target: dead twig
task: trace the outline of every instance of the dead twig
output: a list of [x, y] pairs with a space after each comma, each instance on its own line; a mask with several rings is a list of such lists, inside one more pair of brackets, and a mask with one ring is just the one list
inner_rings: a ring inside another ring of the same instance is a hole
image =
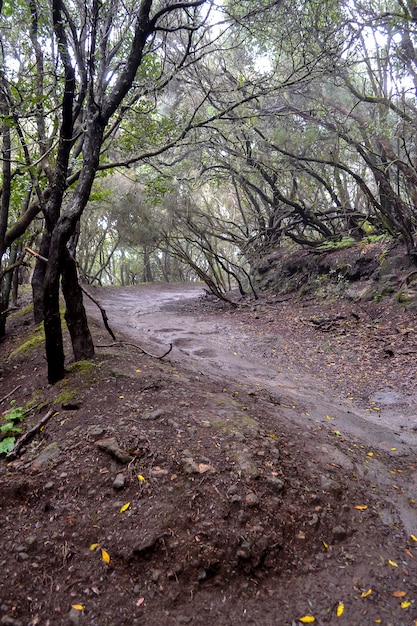
[[130, 346], [134, 347], [138, 349], [145, 354], [153, 358], [160, 360], [166, 356], [171, 352], [173, 347], [172, 343], [169, 344], [169, 348], [165, 353], [160, 356], [155, 355], [149, 352], [142, 347], [136, 344], [130, 342], [122, 341], [116, 341], [115, 343], [103, 345], [96, 345], [96, 348], [104, 348], [113, 347], [121, 344]]
[[20, 437], [16, 443], [12, 451], [9, 452], [6, 456], [6, 460], [8, 461], [16, 459], [20, 452], [21, 448], [31, 440], [42, 428], [52, 416], [56, 412], [52, 408], [36, 425]]
[[18, 385], [2, 398], [0, 400], [0, 405], [12, 395], [19, 389], [20, 389], [21, 385]]
[[116, 338], [112, 330], [109, 325], [108, 320], [108, 318], [105, 310], [93, 296], [80, 284], [80, 287], [82, 291], [99, 309], [101, 313], [104, 325], [106, 329], [112, 338], [112, 339], [116, 340]]

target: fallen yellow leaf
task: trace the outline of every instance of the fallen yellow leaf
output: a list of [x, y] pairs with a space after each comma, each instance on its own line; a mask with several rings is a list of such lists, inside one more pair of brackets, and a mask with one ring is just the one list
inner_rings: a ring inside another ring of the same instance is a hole
[[84, 610], [84, 606], [80, 604], [74, 604], [72, 605], [71, 605], [73, 609], [81, 611]]
[[398, 598], [405, 597], [407, 592], [398, 590], [392, 593], [392, 596]]
[[140, 369], [136, 369], [135, 372], [140, 373], [143, 371]]
[[106, 550], [102, 549], [101, 548], [102, 558], [105, 563], [110, 563], [110, 556], [108, 552]]
[[95, 543], [91, 544], [89, 549], [91, 550], [89, 551], [94, 551], [101, 545], [98, 543]]
[[369, 457], [371, 457], [375, 454], [372, 452], [371, 452], [367, 453], [368, 458]]
[[306, 623], [314, 623], [315, 621], [315, 617], [313, 616], [307, 615], [300, 618], [299, 617], [299, 621], [305, 624]]
[[337, 617], [339, 617], [343, 615], [344, 611], [344, 604], [341, 602], [339, 602], [336, 612]]
[[142, 476], [144, 475], [138, 474], [137, 477], [140, 483], [141, 482], [146, 482], [146, 479]]
[[395, 447], [390, 448], [391, 451], [395, 451], [398, 449]]
[[413, 541], [417, 542], [417, 537], [413, 534], [411, 534], [410, 537]]
[[326, 550], [328, 550], [329, 546], [325, 541], [322, 541], [323, 545]]
[[404, 609], [406, 609], [410, 607], [411, 606], [411, 602], [409, 601], [403, 601], [401, 604], [401, 608]]
[[395, 562], [389, 559], [388, 562], [391, 566], [396, 567], [398, 567], [398, 564]]
[[354, 508], [358, 510], [365, 510], [369, 507], [366, 505], [356, 505]]
[[120, 512], [122, 513], [126, 511], [130, 506], [131, 503], [129, 502], [125, 504], [120, 508]]
[[362, 591], [361, 598], [365, 598], [369, 596], [372, 592], [372, 589], [368, 589], [367, 591], [363, 592]]

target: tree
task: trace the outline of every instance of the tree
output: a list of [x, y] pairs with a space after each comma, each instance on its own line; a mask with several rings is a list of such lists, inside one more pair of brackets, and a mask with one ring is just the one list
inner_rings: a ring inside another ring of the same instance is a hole
[[[32, 2], [22, 12], [28, 30], [36, 23], [32, 53], [37, 61], [39, 56], [39, 38], [44, 37], [43, 51], [36, 67], [37, 86], [41, 92], [46, 82], [45, 55], [51, 72], [55, 62], [57, 69], [52, 76], [61, 95], [59, 113], [43, 119], [45, 128], [54, 123], [59, 129], [54, 163], [45, 150], [39, 158], [49, 186], [40, 194], [38, 207], [32, 210], [32, 215], [42, 209], [47, 224], [40, 253], [48, 259], [43, 284], [43, 306], [49, 381], [53, 383], [64, 376], [64, 355], [59, 303], [59, 284], [61, 276], [66, 306], [66, 317], [76, 359], [89, 358], [94, 352], [82, 302], [82, 294], [78, 285], [75, 262], [68, 249], [69, 240], [76, 235], [77, 225], [87, 204], [96, 174], [103, 162], [103, 153], [110, 148], [112, 139], [120, 130], [124, 114], [131, 108], [137, 106], [143, 96], [163, 88], [197, 52], [202, 40], [196, 37], [206, 21], [209, 4], [203, 0], [162, 3], [146, 0], [128, 5], [121, 2], [68, 2], [53, 0], [51, 15]], [[11, 78], [14, 74], [13, 65], [6, 52], [5, 63]], [[149, 61], [155, 61], [160, 73], [149, 72]], [[32, 115], [42, 117], [43, 113], [36, 104]], [[4, 16], [9, 25], [12, 18], [10, 10]], [[43, 273], [43, 266], [38, 264], [39, 274]], [[38, 28], [41, 24], [43, 29], [40, 36]]]

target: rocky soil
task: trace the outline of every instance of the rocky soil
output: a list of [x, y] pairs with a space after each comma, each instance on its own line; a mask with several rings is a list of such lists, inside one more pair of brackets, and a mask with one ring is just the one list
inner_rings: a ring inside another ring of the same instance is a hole
[[[121, 314], [114, 343], [106, 333], [96, 312], [90, 311], [97, 356], [91, 363], [68, 364], [68, 377], [53, 387], [47, 385], [41, 331], [32, 327], [29, 310], [15, 313], [7, 338], [1, 343], [1, 411], [23, 406], [25, 432], [53, 410], [52, 416], [16, 457], [0, 460], [0, 565], [0, 623], [11, 626], [84, 624], [101, 626], [193, 624], [278, 626], [316, 624], [415, 626], [417, 622], [416, 415], [415, 409], [415, 315], [392, 299], [355, 304], [350, 300], [316, 301], [308, 298], [268, 296], [233, 310], [206, 297], [190, 298], [186, 285], [183, 297], [157, 307], [158, 285], [150, 288], [156, 308], [150, 317], [174, 314], [187, 330], [201, 323], [208, 324], [231, 358], [217, 367], [213, 348], [181, 343], [177, 325], [172, 339], [167, 331], [173, 319], [168, 317], [163, 334], [139, 324], [134, 334], [130, 325], [135, 315], [123, 313], [127, 300], [137, 299], [137, 317], [146, 286], [126, 290], [94, 291], [107, 305], [114, 299]], [[265, 370], [280, 377], [282, 385], [273, 392], [265, 377]], [[171, 339], [173, 350], [161, 360], [143, 353], [138, 345], [159, 356]], [[247, 366], [266, 368], [248, 375]], [[241, 380], [235, 359], [241, 359]]]

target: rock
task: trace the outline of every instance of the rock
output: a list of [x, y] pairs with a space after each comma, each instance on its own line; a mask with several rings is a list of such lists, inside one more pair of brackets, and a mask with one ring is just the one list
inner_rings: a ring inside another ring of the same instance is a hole
[[230, 496], [234, 495], [238, 492], [238, 488], [237, 485], [231, 485], [227, 490], [227, 495]]
[[68, 614], [68, 622], [74, 626], [78, 626], [80, 622], [82, 611], [72, 608]]
[[125, 481], [126, 479], [124, 474], [122, 473], [118, 473], [115, 478], [112, 486], [114, 490], [119, 491], [123, 489], [125, 485]]
[[347, 531], [346, 528], [341, 525], [336, 525], [338, 526], [333, 527], [331, 532], [336, 542], [337, 541], [341, 541], [345, 539], [347, 535]]
[[162, 571], [157, 569], [152, 571], [151, 578], [152, 582], [156, 583], [160, 580], [162, 573]]
[[139, 418], [143, 420], [149, 420], [149, 421], [158, 419], [162, 417], [164, 414], [166, 412], [162, 409], [156, 409], [156, 410], [144, 413], [141, 415], [139, 415]]
[[23, 626], [22, 622], [11, 617], [7, 615], [5, 615], [0, 619], [0, 624], [4, 626]]
[[175, 618], [178, 624], [188, 624], [192, 622], [193, 621], [193, 617], [191, 616], [181, 615], [177, 615], [176, 618]]
[[134, 556], [138, 556], [138, 555], [142, 556], [154, 550], [159, 539], [159, 535], [150, 535], [145, 537], [141, 543], [134, 547], [132, 551]]
[[162, 468], [158, 466], [153, 467], [150, 472], [151, 477], [156, 478], [165, 476], [169, 474], [169, 473], [168, 469]]
[[274, 490], [275, 492], [280, 493], [283, 491], [284, 487], [284, 482], [280, 479], [278, 477], [272, 476], [268, 476], [266, 479], [267, 484], [271, 486]]
[[182, 459], [182, 463], [183, 469], [186, 474], [192, 474], [196, 473], [196, 474], [200, 473], [198, 464], [194, 461], [192, 457], [186, 457]]
[[257, 466], [250, 455], [248, 451], [240, 451], [236, 453], [236, 460], [240, 473], [246, 478], [251, 479], [255, 479], [259, 477], [259, 471]]
[[53, 442], [45, 447], [43, 451], [35, 458], [31, 465], [31, 469], [36, 471], [41, 469], [46, 466], [50, 462], [58, 457], [61, 451], [60, 447], [57, 442]]
[[78, 403], [72, 402], [65, 402], [61, 404], [62, 409], [64, 410], [71, 411], [75, 411], [80, 409], [81, 404], [77, 402]]
[[17, 558], [18, 561], [21, 562], [27, 561], [29, 559], [29, 555], [25, 552], [24, 553], [23, 551], [18, 553]]
[[49, 482], [45, 484], [44, 488], [45, 490], [49, 490], [53, 489], [54, 485], [55, 484], [51, 481], [49, 481]]
[[254, 507], [259, 505], [259, 499], [255, 493], [251, 492], [249, 492], [246, 496], [245, 501], [248, 506]]
[[88, 430], [88, 434], [94, 439], [96, 440], [103, 437], [106, 433], [105, 429], [100, 426], [91, 426]]
[[339, 497], [343, 494], [343, 488], [341, 484], [334, 480], [324, 475], [321, 475], [320, 480], [321, 490], [332, 494]]
[[26, 548], [28, 552], [32, 552], [36, 551], [38, 545], [38, 541], [36, 536], [34, 535], [30, 535], [26, 540]]
[[118, 444], [115, 438], [111, 437], [112, 438], [107, 438], [96, 441], [96, 445], [97, 445], [99, 449], [107, 453], [121, 463], [126, 464], [130, 463], [133, 459], [133, 457], [123, 450]]

